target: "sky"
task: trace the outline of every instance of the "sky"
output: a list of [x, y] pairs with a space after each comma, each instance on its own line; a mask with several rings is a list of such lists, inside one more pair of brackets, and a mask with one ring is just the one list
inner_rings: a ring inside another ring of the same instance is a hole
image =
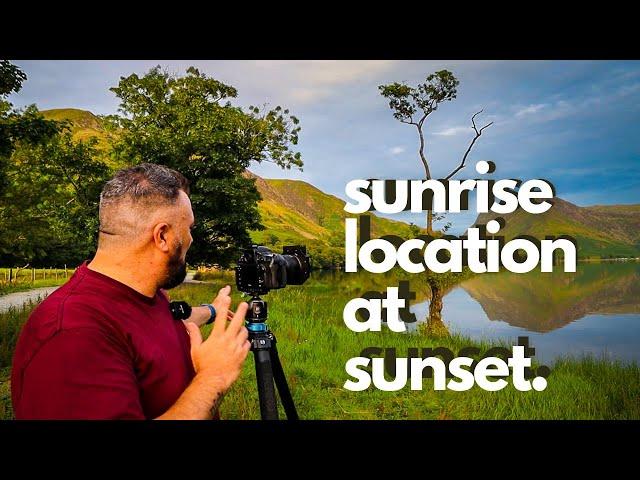
[[[492, 160], [498, 167], [492, 178], [546, 179], [555, 184], [557, 195], [581, 206], [640, 202], [640, 61], [352, 61], [348, 60], [296, 61], [145, 61], [13, 61], [29, 76], [21, 91], [8, 99], [18, 108], [35, 103], [40, 109], [79, 108], [98, 114], [116, 114], [119, 99], [108, 89], [116, 85], [122, 75], [143, 74], [156, 65], [181, 76], [191, 64], [204, 73], [239, 89], [235, 105], [283, 106], [301, 120], [300, 142], [294, 149], [301, 152], [304, 163], [303, 170], [283, 170], [269, 163], [251, 165], [251, 171], [266, 178], [289, 178], [307, 181], [324, 191], [346, 200], [345, 183], [355, 178], [423, 179], [423, 169], [417, 153], [418, 139], [415, 127], [395, 121], [385, 99], [379, 93], [377, 86], [398, 81], [417, 86], [432, 72], [448, 68], [460, 81], [457, 98], [440, 106], [425, 122], [426, 152], [434, 179], [447, 175], [459, 162], [473, 136], [471, 116], [482, 108], [477, 124], [494, 123], [486, 129], [469, 156], [468, 165], [455, 179], [476, 178], [473, 166], [479, 160]], [[448, 216], [446, 220], [452, 222], [452, 233], [462, 233], [476, 218], [474, 210]], [[393, 217], [424, 226], [424, 214], [406, 212]]]

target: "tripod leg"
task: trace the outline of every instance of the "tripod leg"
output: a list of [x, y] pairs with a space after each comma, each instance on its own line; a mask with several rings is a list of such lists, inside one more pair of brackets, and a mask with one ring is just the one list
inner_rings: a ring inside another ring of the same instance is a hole
[[270, 353], [273, 377], [288, 420], [297, 420], [299, 419], [291, 393], [280, 361], [275, 340], [272, 344]]
[[254, 356], [261, 417], [264, 420], [278, 420], [278, 413], [274, 385], [274, 378], [269, 350], [254, 350]]

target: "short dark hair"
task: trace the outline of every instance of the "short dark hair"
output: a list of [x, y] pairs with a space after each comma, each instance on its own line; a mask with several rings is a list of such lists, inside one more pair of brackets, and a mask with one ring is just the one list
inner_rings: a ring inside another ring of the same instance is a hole
[[189, 195], [189, 182], [182, 174], [165, 166], [149, 163], [143, 163], [132, 167], [120, 170], [104, 185], [100, 197], [99, 216], [101, 233], [106, 233], [113, 230], [118, 220], [107, 213], [111, 207], [116, 205], [123, 201], [128, 201], [146, 208], [150, 207], [175, 204], [181, 190]]
[[135, 201], [153, 200], [153, 197], [169, 200], [173, 204], [178, 197], [180, 189], [189, 195], [189, 182], [182, 174], [165, 166], [149, 163], [143, 163], [132, 167], [120, 170], [104, 186], [100, 196], [100, 206], [124, 199]]

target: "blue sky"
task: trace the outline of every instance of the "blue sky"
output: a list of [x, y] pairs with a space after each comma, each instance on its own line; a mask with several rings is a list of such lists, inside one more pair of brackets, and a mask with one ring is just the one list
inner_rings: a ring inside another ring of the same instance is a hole
[[[422, 168], [417, 155], [417, 137], [413, 127], [396, 122], [376, 86], [400, 80], [413, 85], [424, 80], [428, 74], [446, 67], [459, 78], [458, 99], [443, 105], [426, 123], [427, 152], [435, 178], [445, 175], [458, 163], [472, 136], [470, 116], [481, 107], [485, 112], [477, 121], [496, 122], [483, 133], [470, 157], [470, 167], [460, 172], [456, 178], [474, 178], [473, 164], [479, 160], [491, 160], [498, 166], [494, 178], [544, 178], [554, 182], [559, 196], [580, 205], [640, 202], [640, 61], [195, 61], [14, 61], [29, 77], [22, 90], [9, 98], [17, 107], [35, 103], [42, 109], [75, 107], [101, 114], [116, 113], [118, 100], [109, 90], [122, 76], [134, 73], [142, 74], [157, 64], [181, 75], [191, 65], [239, 90], [238, 105], [283, 105], [301, 119], [300, 149], [305, 163], [304, 171], [284, 171], [270, 164], [254, 165], [252, 171], [267, 178], [292, 178], [308, 181], [322, 190], [344, 199], [344, 185], [353, 178], [422, 178]], [[458, 234], [476, 219], [473, 211], [448, 216]], [[424, 215], [406, 213], [400, 218], [423, 225]]]

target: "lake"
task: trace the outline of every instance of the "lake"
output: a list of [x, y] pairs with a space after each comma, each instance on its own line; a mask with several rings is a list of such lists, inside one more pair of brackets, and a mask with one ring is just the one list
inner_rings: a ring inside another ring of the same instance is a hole
[[[612, 263], [579, 263], [575, 274], [562, 272], [515, 274], [509, 272], [477, 275], [453, 287], [444, 297], [443, 319], [450, 332], [456, 332], [474, 338], [516, 340], [518, 336], [529, 336], [531, 346], [536, 348], [535, 358], [544, 363], [564, 355], [579, 356], [586, 354], [628, 362], [635, 361], [640, 363], [640, 262], [616, 262]], [[414, 304], [411, 310], [419, 320], [426, 318], [429, 301]]]
[[[578, 357], [586, 354], [624, 362], [640, 362], [640, 262], [603, 262], [599, 263], [578, 263], [576, 273], [555, 272], [551, 273], [532, 272], [525, 274], [506, 272], [491, 274], [479, 274], [448, 289], [444, 295], [442, 315], [444, 323], [450, 333], [458, 333], [476, 339], [505, 340], [516, 344], [518, 336], [528, 336], [530, 345], [536, 349], [534, 358], [542, 362], [548, 362], [565, 355]], [[370, 290], [383, 291], [388, 286], [398, 286], [398, 276], [392, 272], [384, 274], [329, 272], [315, 271], [311, 280], [325, 284], [326, 288], [342, 288], [357, 297]], [[409, 276], [412, 289], [419, 290], [410, 310], [420, 322], [427, 320], [429, 301], [426, 285], [420, 290], [419, 275]], [[409, 335], [417, 331], [417, 323], [407, 323]]]

